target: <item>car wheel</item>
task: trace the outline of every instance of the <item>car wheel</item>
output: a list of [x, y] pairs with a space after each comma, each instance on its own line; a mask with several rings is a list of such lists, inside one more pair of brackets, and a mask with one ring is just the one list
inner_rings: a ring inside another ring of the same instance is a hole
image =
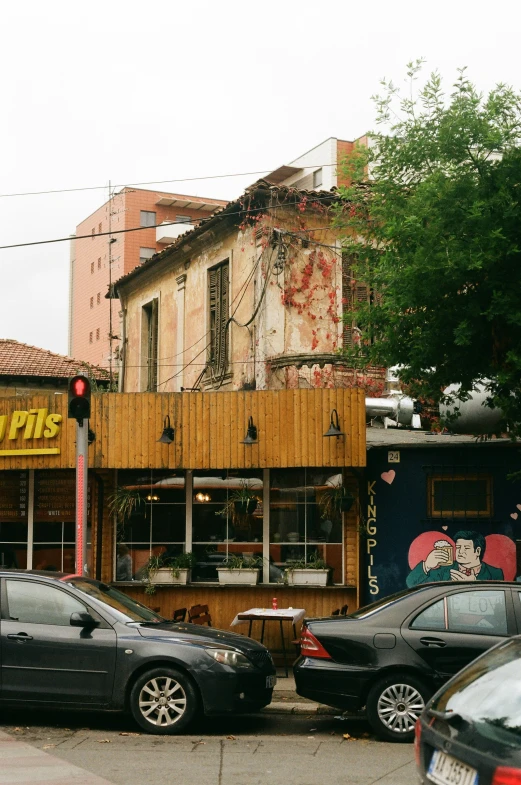
[[132, 688], [130, 695], [130, 710], [136, 722], [147, 732], [157, 734], [176, 734], [185, 729], [194, 718], [199, 709], [199, 699], [196, 689], [188, 676], [181, 672], [166, 666], [156, 668], [141, 675], [136, 681]]
[[401, 673], [390, 675], [377, 682], [370, 690], [367, 700], [367, 716], [372, 727], [377, 734], [385, 740], [401, 742], [408, 742], [413, 741], [415, 724], [431, 694], [425, 684], [415, 677]]

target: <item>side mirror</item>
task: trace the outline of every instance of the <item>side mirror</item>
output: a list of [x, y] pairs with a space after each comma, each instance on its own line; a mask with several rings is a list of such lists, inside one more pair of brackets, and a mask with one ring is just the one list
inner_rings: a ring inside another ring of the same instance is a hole
[[100, 624], [100, 622], [96, 620], [87, 612], [73, 612], [70, 617], [70, 625], [72, 626], [85, 628], [86, 627], [98, 627]]

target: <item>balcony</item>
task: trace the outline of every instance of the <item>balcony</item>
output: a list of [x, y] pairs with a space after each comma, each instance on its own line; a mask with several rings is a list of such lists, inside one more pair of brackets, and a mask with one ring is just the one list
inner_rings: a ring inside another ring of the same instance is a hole
[[195, 226], [185, 223], [174, 223], [166, 222], [156, 227], [156, 243], [170, 244], [176, 241], [178, 237], [187, 232], [192, 230]]

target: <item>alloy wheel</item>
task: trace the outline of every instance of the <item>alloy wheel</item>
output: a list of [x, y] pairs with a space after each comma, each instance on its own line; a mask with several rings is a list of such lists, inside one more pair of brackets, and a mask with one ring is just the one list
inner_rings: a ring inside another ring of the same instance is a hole
[[378, 716], [383, 725], [392, 732], [398, 734], [403, 734], [413, 732], [416, 721], [425, 707], [425, 702], [420, 692], [409, 684], [393, 684], [386, 688], [379, 697], [377, 705]]
[[158, 727], [164, 727], [173, 725], [180, 720], [186, 710], [187, 700], [186, 694], [182, 686], [176, 679], [166, 676], [152, 678], [144, 684], [139, 693], [139, 709], [144, 719], [151, 724]]

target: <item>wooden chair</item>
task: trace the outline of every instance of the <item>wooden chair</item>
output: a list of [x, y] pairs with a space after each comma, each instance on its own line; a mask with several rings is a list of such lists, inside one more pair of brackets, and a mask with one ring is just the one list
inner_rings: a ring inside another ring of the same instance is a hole
[[331, 614], [333, 616], [339, 616], [340, 614], [340, 609], [338, 608], [334, 610], [333, 610]]
[[340, 615], [345, 616], [347, 615], [348, 607], [348, 605], [346, 604], [341, 608], [340, 613]]
[[184, 622], [186, 617], [187, 609], [185, 608], [179, 608], [174, 611], [172, 621], [175, 622]]
[[208, 605], [205, 604], [201, 605], [196, 605], [191, 607], [188, 611], [189, 622], [195, 624], [203, 625], [206, 624], [211, 627], [212, 625], [211, 620], [211, 616], [209, 610]]

